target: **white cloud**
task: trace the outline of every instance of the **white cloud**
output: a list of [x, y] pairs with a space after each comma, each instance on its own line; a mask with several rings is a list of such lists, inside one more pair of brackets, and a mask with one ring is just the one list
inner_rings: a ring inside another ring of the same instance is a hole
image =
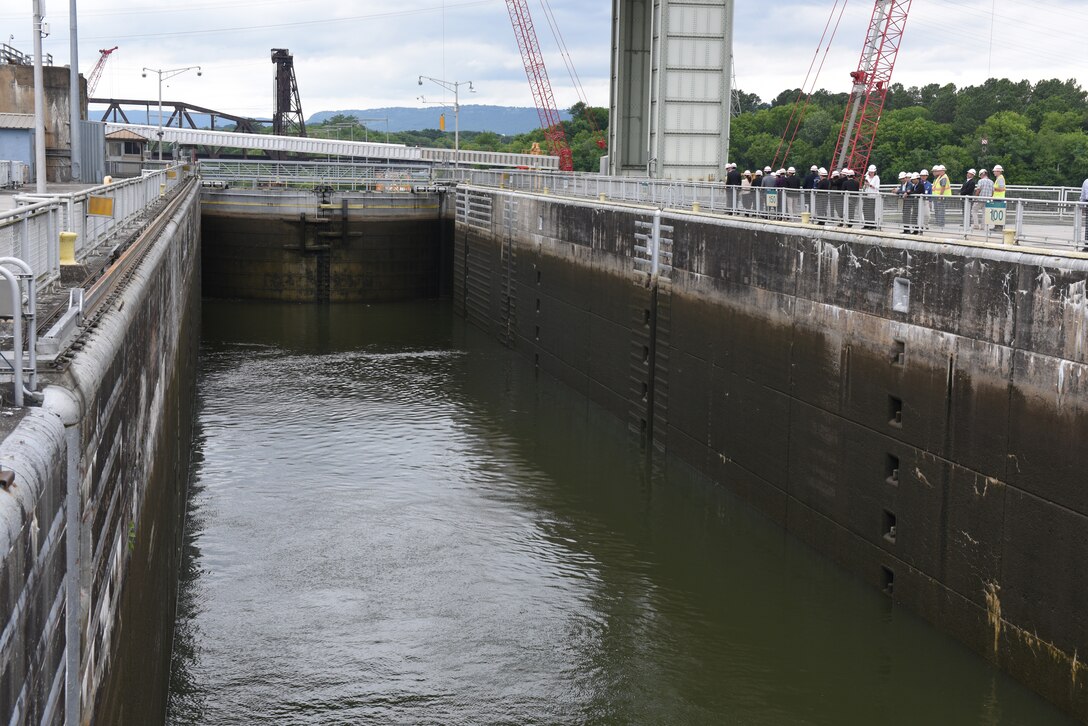
[[[474, 82], [477, 92], [461, 102], [533, 105], [504, 0], [245, 0], [228, 3], [201, 0], [167, 5], [163, 0], [80, 0], [80, 68], [86, 76], [98, 59], [98, 48], [121, 46], [108, 63], [97, 96], [156, 98], [157, 83], [140, 77], [140, 67], [170, 68], [201, 64], [205, 75], [185, 74], [171, 81], [163, 97], [247, 115], [267, 117], [272, 113], [273, 68], [269, 49], [283, 46], [294, 54], [303, 108], [308, 115], [321, 110], [418, 104], [416, 96], [443, 97], [437, 86], [418, 87], [418, 74]], [[1082, 71], [1080, 30], [1088, 25], [1088, 7], [1072, 0], [1036, 0], [1030, 3], [997, 3], [992, 0], [944, 0], [914, 3], [893, 80], [907, 86], [934, 83], [979, 84], [991, 75], [1019, 79], [1076, 78]], [[772, 4], [737, 0], [735, 42], [738, 87], [769, 100], [782, 91], [802, 86], [834, 2], [830, 0], [778, 0]], [[608, 105], [611, 3], [580, 0], [549, 0], [591, 104]], [[849, 74], [856, 66], [872, 6], [871, 2], [849, 4], [816, 87], [846, 92]], [[529, 0], [559, 107], [568, 107], [578, 99], [537, 0]], [[30, 3], [0, 10], [0, 26], [15, 36], [15, 47], [30, 52]], [[68, 59], [67, 3], [50, 2], [52, 34], [45, 43], [60, 65]], [[991, 11], [996, 7], [991, 46]]]

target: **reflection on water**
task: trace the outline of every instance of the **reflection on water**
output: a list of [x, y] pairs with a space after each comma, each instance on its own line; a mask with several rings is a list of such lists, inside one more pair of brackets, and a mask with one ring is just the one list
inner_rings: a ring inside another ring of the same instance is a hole
[[1050, 707], [967, 652], [816, 556], [724, 491], [677, 466], [651, 471], [622, 424], [546, 377], [536, 377], [530, 364], [453, 318], [447, 304], [317, 307], [207, 302], [196, 449], [171, 691], [170, 721], [177, 724], [312, 724], [385, 723], [482, 724], [674, 723], [690, 724], [966, 723], [975, 724], [1066, 723]]

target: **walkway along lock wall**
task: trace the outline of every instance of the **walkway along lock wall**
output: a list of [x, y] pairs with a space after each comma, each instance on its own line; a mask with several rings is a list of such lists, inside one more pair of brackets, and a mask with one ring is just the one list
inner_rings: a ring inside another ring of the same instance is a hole
[[0, 655], [0, 710], [14, 723], [152, 723], [163, 719], [187, 474], [192, 415], [191, 403], [199, 339], [199, 189], [192, 183], [183, 186], [166, 209], [170, 222], [148, 235], [135, 263], [92, 318], [49, 380], [41, 407], [24, 409], [19, 423], [0, 445], [0, 467], [14, 473], [14, 482], [0, 494], [0, 532], [6, 554], [0, 566], [0, 608], [4, 625]]
[[1052, 257], [1042, 252], [833, 231], [799, 225], [666, 211], [661, 223], [672, 228], [671, 268], [652, 280], [636, 262], [638, 222], [652, 222], [654, 209], [464, 186], [458, 189], [454, 261], [454, 305], [458, 312], [630, 423], [653, 450], [676, 455], [737, 492], [798, 537], [1081, 719], [1088, 719], [1088, 681], [1080, 655], [1088, 651], [1088, 621], [1081, 616], [1088, 589], [1080, 568], [1088, 559], [1088, 491], [1083, 487], [1088, 429], [1088, 255]]

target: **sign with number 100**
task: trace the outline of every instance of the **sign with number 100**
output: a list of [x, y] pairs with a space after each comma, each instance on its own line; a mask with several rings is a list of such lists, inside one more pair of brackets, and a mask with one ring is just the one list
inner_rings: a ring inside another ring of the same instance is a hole
[[1003, 226], [1005, 223], [1006, 207], [1006, 202], [987, 202], [985, 209], [985, 222], [987, 226]]

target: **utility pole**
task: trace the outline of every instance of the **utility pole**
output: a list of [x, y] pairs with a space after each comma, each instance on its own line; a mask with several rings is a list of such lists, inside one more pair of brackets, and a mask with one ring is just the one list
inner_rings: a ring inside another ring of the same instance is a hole
[[34, 67], [33, 71], [34, 87], [35, 145], [36, 193], [41, 194], [46, 194], [46, 162], [44, 112], [44, 79], [42, 50], [43, 20], [41, 0], [33, 0], [33, 23], [32, 32], [34, 55]]
[[70, 0], [70, 124], [70, 169], [72, 181], [77, 182], [82, 181], [81, 136], [81, 99], [78, 64], [77, 9], [77, 0]]
[[[419, 76], [418, 85], [422, 86], [424, 80], [428, 80], [438, 85], [454, 94], [455, 140], [455, 166], [459, 166], [459, 88], [463, 85], [467, 85], [470, 92], [475, 92], [472, 81], [456, 81], [452, 82], [427, 76]], [[420, 102], [427, 103], [423, 97], [420, 97]]]

